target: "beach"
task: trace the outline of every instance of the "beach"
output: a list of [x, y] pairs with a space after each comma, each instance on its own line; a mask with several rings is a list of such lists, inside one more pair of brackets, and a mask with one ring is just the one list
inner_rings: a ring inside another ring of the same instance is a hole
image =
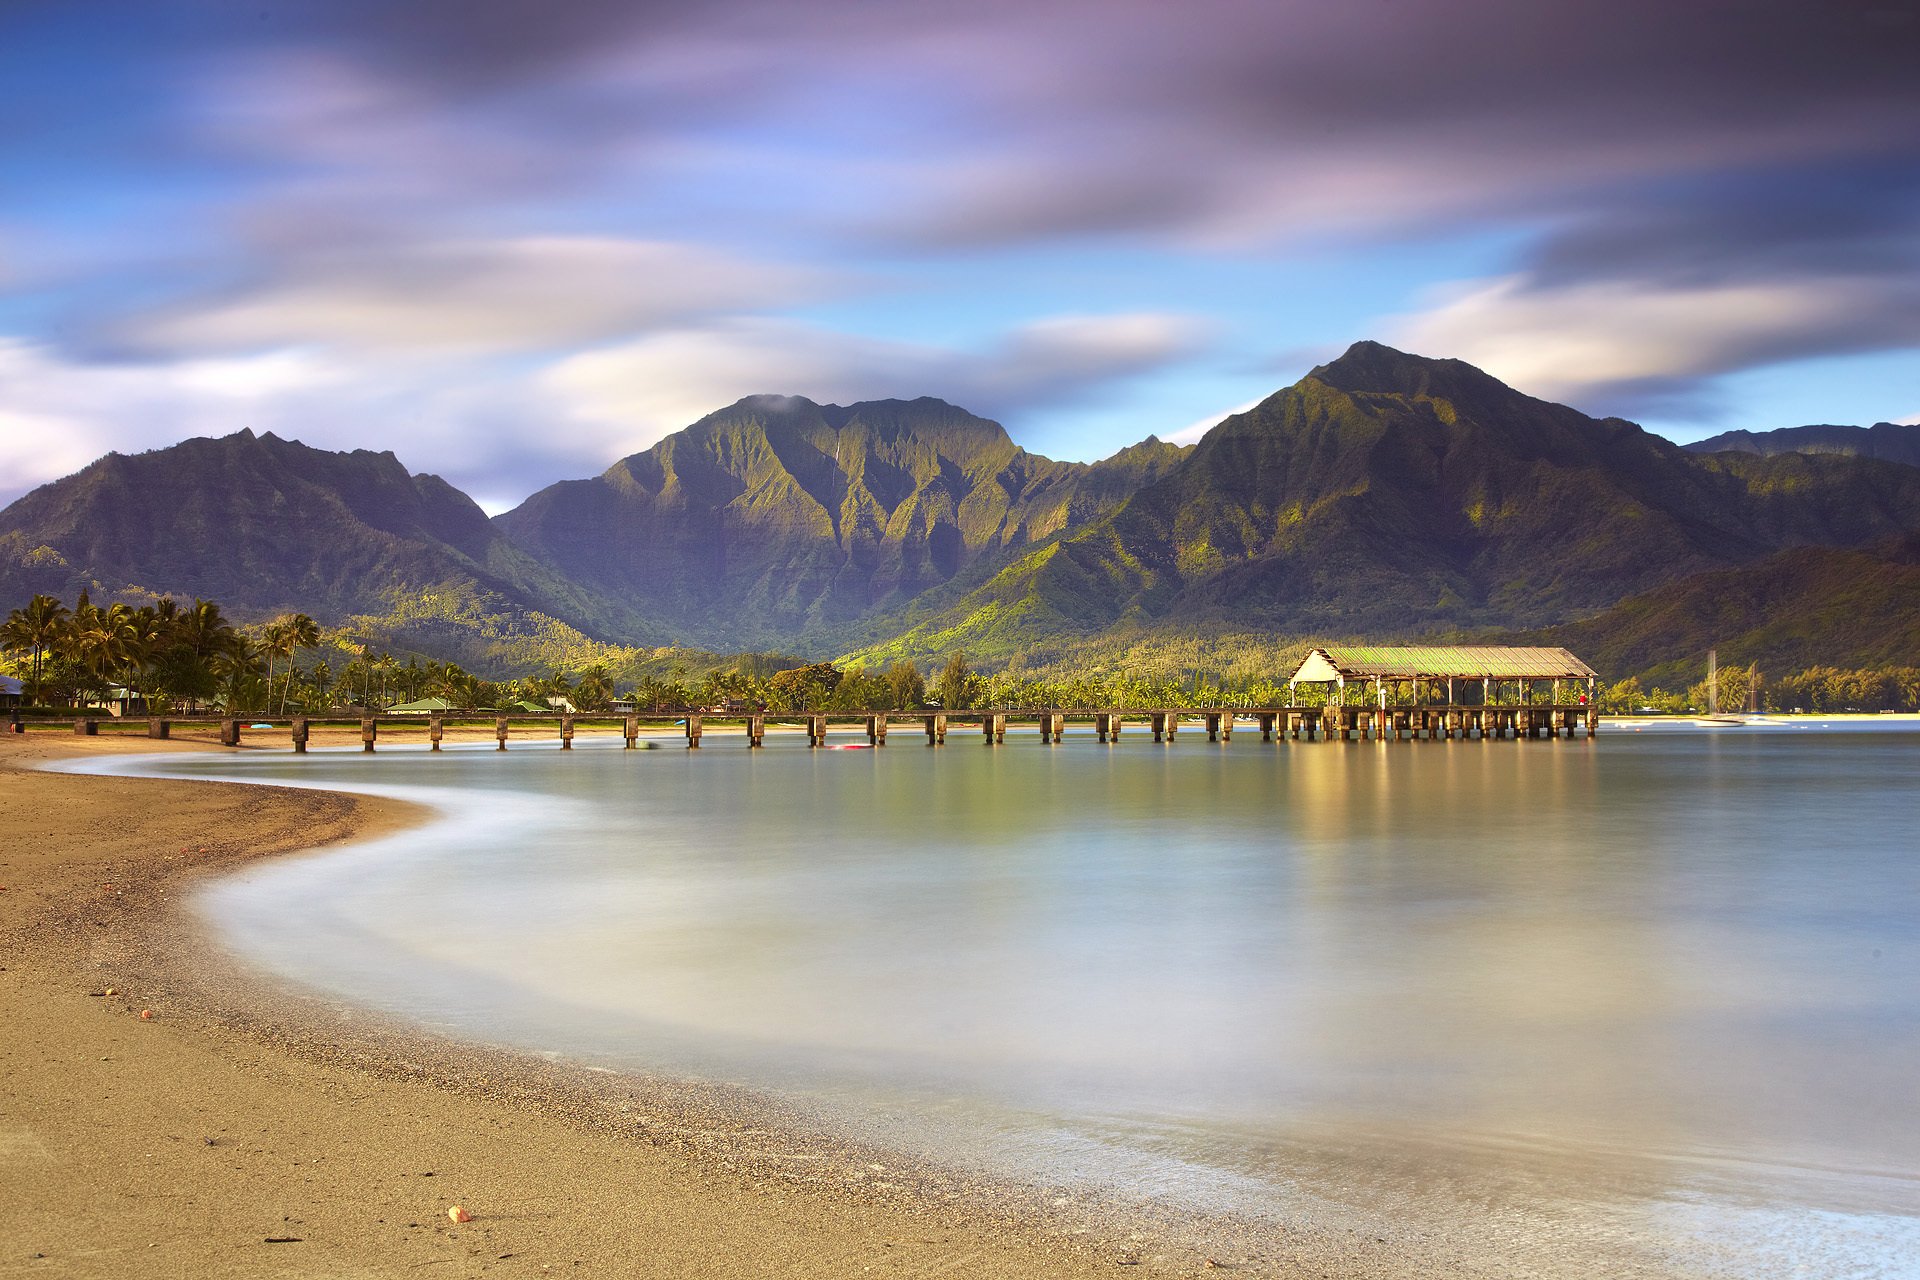
[[[1879, 829], [1854, 795], [1821, 810], [1822, 778], [1903, 769], [1902, 758], [1848, 732], [1785, 750], [1781, 734], [1654, 733], [1601, 758], [1588, 746], [1301, 747], [1279, 771], [1274, 749], [841, 753], [619, 750], [617, 739], [563, 757], [555, 740], [524, 739], [533, 754], [397, 754], [390, 769], [358, 753], [351, 727], [315, 742], [338, 750], [296, 762], [276, 733], [242, 747], [46, 727], [0, 744], [0, 1167], [0, 1275], [226, 1274], [1023, 1275], [1495, 1276], [1883, 1274], [1904, 1247], [1901, 1123], [1858, 1124], [1887, 1084], [1819, 1060], [1819, 1043], [1792, 1030], [1747, 1044], [1740, 986], [1732, 1021], [1644, 958], [1668, 919], [1639, 902], [1649, 883], [1688, 920], [1736, 867], [1749, 896], [1805, 910], [1793, 865], [1686, 857], [1704, 842], [1676, 762], [1719, 761], [1718, 839], [1757, 849], [1770, 816], [1739, 797], [1793, 783], [1817, 830]], [[1086, 1114], [1045, 1111], [1044, 1055], [1024, 1056], [1008, 1113], [952, 1105], [970, 1086], [833, 1089], [884, 1062], [884, 1032], [922, 1039], [951, 1076], [987, 1038], [967, 1025], [968, 982], [998, 958], [993, 992], [1046, 997], [1038, 1039], [1114, 1071]], [[1165, 928], [1216, 941], [1305, 909], [1319, 934], [1294, 932], [1301, 965], [1258, 964], [1235, 983], [1329, 984], [1273, 1013], [1187, 1022], [1186, 993], [1223, 986], [1183, 969], [1171, 1004], [1141, 1003], [1184, 953]], [[1505, 815], [1516, 793], [1600, 797], [1601, 830], [1531, 848], [1523, 861], [1462, 852], [1402, 820], [1469, 795]], [[1324, 1124], [1200, 1123], [1201, 1069], [1257, 1097], [1329, 1043], [1344, 1047], [1330, 1085], [1357, 1099], [1375, 1062], [1374, 1119], [1332, 1109]], [[963, 884], [902, 875], [1014, 864], [1002, 840], [905, 852], [912, 831], [967, 828], [988, 795], [1022, 815], [1041, 891], [942, 920], [925, 906], [964, 900]], [[847, 986], [785, 960], [652, 1017], [647, 1002], [804, 924], [884, 1015], [834, 1023], [806, 995]], [[1548, 1005], [1485, 972], [1484, 930], [1375, 945], [1382, 923], [1428, 911], [1439, 871], [1553, 977]], [[340, 935], [322, 948], [393, 982], [337, 982], [273, 960], [259, 933], [321, 938], [327, 900], [377, 882], [398, 932]], [[738, 1059], [658, 1054], [680, 1014], [719, 1044], [760, 1036], [777, 1064], [830, 1062], [827, 1083], [795, 1091]], [[1152, 818], [1205, 832], [1223, 867], [1098, 835], [1075, 864], [1074, 830], [1101, 816], [1123, 825]], [[1313, 897], [1266, 894], [1258, 878], [1301, 863], [1259, 852], [1277, 814], [1307, 816], [1320, 846]], [[1878, 911], [1888, 873], [1870, 860], [1821, 872], [1815, 896], [1829, 915]], [[47, 771], [151, 751], [256, 783]], [[1757, 1131], [1714, 1108], [1749, 1059], [1771, 1067], [1739, 1113], [1804, 1125], [1812, 1139]], [[1900, 955], [1873, 951], [1874, 971], [1822, 974], [1898, 1015]], [[1138, 1123], [1112, 1119], [1116, 1084], [1150, 1081], [1155, 1061], [1170, 1061], [1171, 1107], [1145, 1094]], [[1630, 1025], [1610, 991], [1639, 989], [1640, 1048], [1617, 1064], [1590, 1040]], [[822, 829], [858, 805], [863, 830], [794, 860], [782, 832]], [[512, 992], [542, 977], [566, 1008], [516, 1026]], [[591, 831], [654, 831], [608, 878]], [[613, 923], [571, 908], [544, 963], [537, 933], [580, 884]], [[1794, 1153], [1830, 1136], [1852, 1155], [1809, 1178]], [[439, 949], [448, 920], [484, 921], [467, 956]], [[1256, 908], [1196, 896], [1181, 915], [1154, 906], [1215, 882]], [[913, 963], [937, 968], [936, 995], [890, 984]], [[1581, 1071], [1527, 1069], [1560, 1036]], [[1418, 1097], [1387, 1070], [1422, 1044]], [[1074, 921], [1126, 946], [1088, 949], [1057, 929]], [[689, 837], [725, 805], [738, 800], [720, 843]], [[1719, 1154], [1748, 1141], [1754, 1175], [1728, 1175]], [[1747, 926], [1757, 947], [1779, 935], [1764, 910]], [[1072, 970], [1075, 950], [1098, 958], [1098, 978]], [[1730, 972], [1696, 949], [1688, 973]], [[1402, 970], [1411, 948], [1439, 987]], [[621, 876], [657, 876], [638, 900]], [[1047, 886], [1071, 884], [1078, 916]], [[987, 951], [964, 950], [982, 919]], [[1476, 1107], [1481, 1127], [1447, 1126]]]
[[[653, 1276], [986, 1275], [1083, 1276], [1136, 1265], [1135, 1274], [1197, 1274], [1234, 1259], [1156, 1256], [1152, 1244], [1022, 1225], [959, 1188], [917, 1185], [802, 1134], [774, 1136], [718, 1099], [663, 1083], [593, 1098], [557, 1070], [391, 1028], [346, 1025], [341, 1010], [251, 985], [196, 940], [194, 922], [175, 906], [196, 880], [253, 859], [392, 831], [425, 816], [406, 805], [316, 791], [30, 772], [37, 765], [82, 753], [210, 749], [198, 743], [34, 734], [0, 739], [0, 1020], [0, 1275], [203, 1275], [598, 1274]], [[474, 1215], [465, 1225], [448, 1219], [455, 1204]]]

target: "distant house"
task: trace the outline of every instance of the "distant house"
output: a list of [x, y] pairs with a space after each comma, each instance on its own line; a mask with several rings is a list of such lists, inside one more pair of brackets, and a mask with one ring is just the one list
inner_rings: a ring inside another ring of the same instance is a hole
[[412, 702], [390, 706], [385, 710], [389, 713], [414, 714], [425, 714], [442, 713], [459, 709], [446, 699], [438, 697], [430, 697]]
[[1447, 702], [1466, 701], [1469, 694], [1478, 702], [1489, 701], [1503, 685], [1518, 685], [1523, 693], [1539, 682], [1552, 682], [1557, 700], [1564, 682], [1573, 682], [1583, 703], [1596, 695], [1597, 673], [1565, 648], [1493, 646], [1329, 646], [1311, 649], [1289, 681], [1290, 701], [1299, 685], [1318, 683], [1333, 686], [1335, 702], [1349, 683], [1372, 684], [1381, 706], [1389, 704], [1391, 690], [1408, 685], [1418, 699], [1423, 681], [1430, 691], [1445, 686]]
[[86, 699], [82, 704], [83, 708], [107, 711], [109, 715], [116, 717], [142, 713], [145, 709], [145, 700], [137, 697], [130, 688], [118, 684], [108, 686], [101, 697]]
[[23, 684], [12, 677], [0, 676], [0, 707], [11, 708], [21, 706], [24, 700]]

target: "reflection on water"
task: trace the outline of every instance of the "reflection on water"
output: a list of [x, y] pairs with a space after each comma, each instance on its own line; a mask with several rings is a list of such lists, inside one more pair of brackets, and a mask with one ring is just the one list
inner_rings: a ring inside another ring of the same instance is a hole
[[[1627, 1227], [1698, 1244], [1703, 1221], [1740, 1273], [1826, 1273], [1871, 1223], [1900, 1247], [1872, 1265], [1913, 1254], [1920, 1155], [1920, 869], [1911, 853], [1920, 734], [1778, 732], [1626, 734], [1589, 742], [1119, 746], [898, 742], [883, 752], [810, 752], [783, 742], [761, 753], [721, 738], [700, 752], [533, 751], [221, 760], [253, 777], [452, 790], [454, 824], [361, 848], [257, 868], [210, 891], [204, 907], [241, 951], [268, 967], [364, 1001], [484, 1036], [618, 1064], [747, 1080], [803, 1097], [862, 1133], [955, 1160], [1065, 1183], [1086, 1180], [1259, 1212], [1308, 1194], [1356, 1209], [1393, 1207], [1421, 1177], [1506, 1183], [1499, 1202], [1548, 1202], [1574, 1185], [1654, 1205]], [[1814, 1236], [1812, 1263], [1782, 1251], [1779, 1213]]]

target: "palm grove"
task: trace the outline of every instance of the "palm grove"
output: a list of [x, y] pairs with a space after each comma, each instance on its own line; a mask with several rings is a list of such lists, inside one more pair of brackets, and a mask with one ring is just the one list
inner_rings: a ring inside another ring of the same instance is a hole
[[[1178, 706], [1257, 707], [1283, 705], [1290, 699], [1282, 674], [1227, 676], [1201, 671], [1156, 676], [1120, 671], [1035, 676], [1016, 667], [993, 673], [974, 671], [961, 653], [926, 675], [907, 661], [872, 670], [773, 654], [714, 655], [678, 649], [617, 672], [604, 661], [497, 682], [417, 653], [402, 660], [349, 628], [323, 628], [307, 615], [292, 612], [265, 622], [236, 626], [214, 601], [95, 604], [83, 593], [71, 608], [52, 596], [38, 594], [0, 623], [0, 669], [19, 677], [29, 706], [72, 709], [117, 704], [163, 713], [217, 709], [240, 714], [323, 713], [333, 708], [386, 708], [432, 697], [450, 709], [606, 710], [616, 701], [645, 712], [716, 708], [836, 712], [992, 707], [1142, 710]], [[1815, 668], [1761, 684], [1752, 701], [1769, 710], [1849, 711], [1920, 710], [1920, 668]], [[1601, 709], [1611, 712], [1684, 712], [1708, 705], [1704, 683], [1680, 690], [1646, 688], [1632, 678], [1602, 688]], [[1759, 676], [1751, 667], [1729, 666], [1719, 670], [1721, 704], [1740, 707]], [[1303, 686], [1300, 701], [1316, 701], [1320, 691]]]

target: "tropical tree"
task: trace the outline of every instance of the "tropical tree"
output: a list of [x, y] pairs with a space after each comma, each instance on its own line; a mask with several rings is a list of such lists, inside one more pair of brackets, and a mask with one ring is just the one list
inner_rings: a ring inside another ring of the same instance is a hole
[[253, 661], [245, 640], [224, 616], [217, 602], [197, 598], [190, 607], [179, 613], [163, 663], [163, 677], [170, 692], [183, 695], [197, 702], [213, 698], [228, 679], [233, 665]]
[[262, 648], [267, 658], [267, 681], [270, 689], [273, 681], [275, 656], [284, 655], [288, 661], [287, 677], [279, 700], [279, 709], [284, 713], [287, 701], [291, 694], [294, 672], [293, 655], [297, 650], [316, 646], [319, 642], [319, 629], [313, 618], [303, 613], [282, 614], [264, 627]]
[[572, 701], [582, 710], [602, 710], [612, 698], [613, 688], [611, 676], [605, 664], [594, 664], [582, 671], [573, 691]]
[[25, 607], [14, 609], [4, 624], [0, 624], [0, 647], [31, 653], [30, 700], [38, 702], [42, 695], [43, 658], [63, 636], [71, 612], [56, 598], [36, 593]]
[[69, 628], [66, 643], [69, 654], [83, 675], [83, 683], [88, 692], [102, 696], [132, 659], [135, 634], [132, 611], [127, 605], [117, 603], [104, 610], [90, 604], [76, 611]]
[[973, 690], [973, 675], [963, 652], [956, 652], [951, 657], [934, 687], [934, 692], [940, 700], [942, 706], [948, 709], [961, 709], [969, 705], [969, 695]]
[[889, 690], [892, 709], [909, 710], [919, 708], [925, 701], [927, 692], [924, 680], [914, 663], [902, 660], [895, 663], [888, 668], [883, 678]]

